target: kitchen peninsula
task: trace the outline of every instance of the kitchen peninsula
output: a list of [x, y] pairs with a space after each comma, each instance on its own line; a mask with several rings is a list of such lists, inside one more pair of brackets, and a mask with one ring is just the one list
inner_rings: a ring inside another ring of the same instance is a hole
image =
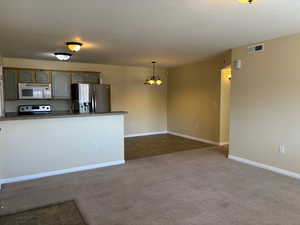
[[117, 111], [111, 111], [110, 84], [102, 84], [100, 72], [65, 71], [24, 68], [4, 68], [4, 78], [5, 116], [0, 118], [0, 184], [8, 183], [39, 178], [59, 174], [67, 173], [120, 164], [124, 163], [124, 116], [127, 112]]
[[4, 117], [0, 119], [0, 155], [0, 184], [20, 181], [32, 179], [59, 174], [67, 173], [108, 166], [122, 164], [124, 163], [124, 115], [127, 112], [108, 112], [110, 113], [59, 114], [43, 115], [21, 116]]

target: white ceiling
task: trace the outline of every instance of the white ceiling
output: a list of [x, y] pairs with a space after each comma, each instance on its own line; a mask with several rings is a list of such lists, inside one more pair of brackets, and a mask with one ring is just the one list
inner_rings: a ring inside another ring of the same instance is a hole
[[241, 45], [258, 42], [280, 36], [300, 32], [300, 0], [257, 0], [257, 3], [251, 6], [238, 3], [236, 0], [47, 0], [0, 0], [0, 52], [7, 57], [17, 57], [55, 60], [52, 53], [56, 51], [64, 51], [64, 41], [81, 40], [84, 44], [83, 49], [72, 57], [72, 61], [108, 64], [135, 65], [139, 66], [150, 65], [152, 60], [156, 60], [163, 66], [173, 66], [193, 62]]

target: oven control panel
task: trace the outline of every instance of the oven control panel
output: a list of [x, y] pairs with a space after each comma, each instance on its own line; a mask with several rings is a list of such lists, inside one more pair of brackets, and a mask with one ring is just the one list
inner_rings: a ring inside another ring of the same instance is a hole
[[18, 110], [19, 114], [38, 114], [51, 113], [52, 111], [52, 106], [50, 105], [20, 105]]

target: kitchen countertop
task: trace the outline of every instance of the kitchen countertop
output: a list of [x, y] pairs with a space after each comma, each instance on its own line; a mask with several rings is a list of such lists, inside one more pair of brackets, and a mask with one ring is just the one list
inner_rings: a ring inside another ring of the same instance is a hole
[[0, 117], [0, 121], [20, 120], [35, 119], [42, 119], [61, 118], [80, 117], [89, 117], [102, 116], [117, 115], [121, 115], [129, 113], [125, 111], [111, 111], [113, 112], [101, 113], [81, 113], [61, 112], [55, 112], [50, 114], [34, 115], [20, 115], [16, 113], [9, 113], [4, 117]]

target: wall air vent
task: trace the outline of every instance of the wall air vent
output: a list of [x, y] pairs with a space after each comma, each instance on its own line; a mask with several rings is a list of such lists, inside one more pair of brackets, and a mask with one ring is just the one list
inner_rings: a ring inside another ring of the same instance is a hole
[[258, 44], [251, 46], [248, 47], [248, 53], [254, 53], [263, 52], [264, 50], [264, 43], [260, 43], [262, 44]]

